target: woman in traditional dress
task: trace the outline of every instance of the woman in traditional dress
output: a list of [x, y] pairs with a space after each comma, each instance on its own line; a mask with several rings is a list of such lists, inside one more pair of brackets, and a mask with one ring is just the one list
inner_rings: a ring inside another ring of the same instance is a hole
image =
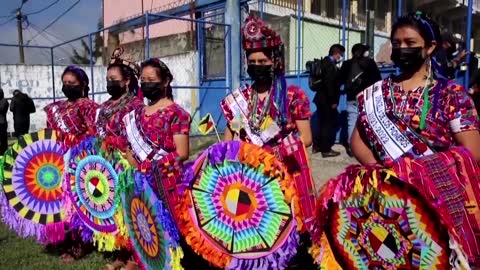
[[47, 115], [47, 127], [56, 130], [67, 146], [72, 146], [79, 142], [83, 139], [96, 133], [95, 117], [98, 106], [96, 103], [88, 98], [89, 84], [89, 80], [84, 70], [76, 66], [72, 65], [66, 68], [62, 75], [62, 81], [63, 85], [62, 90], [67, 100], [58, 101], [48, 105], [44, 109]]
[[[258, 18], [248, 17], [242, 30], [242, 42], [246, 55], [248, 66], [247, 72], [254, 83], [236, 90], [221, 102], [221, 108], [228, 123], [224, 140], [229, 141], [236, 137], [243, 141], [258, 145], [270, 151], [287, 166], [288, 170], [294, 177], [305, 227], [307, 229], [313, 219], [315, 197], [313, 184], [307, 156], [304, 147], [310, 146], [312, 142], [312, 137], [310, 125], [310, 103], [304, 91], [297, 86], [291, 85], [287, 86], [285, 75], [283, 43], [280, 36], [268, 27]], [[310, 263], [309, 257], [305, 256], [306, 252], [302, 249], [297, 257], [292, 260], [291, 265], [297, 265], [302, 269], [313, 267]], [[304, 240], [308, 242], [308, 234], [303, 234]]]
[[[144, 106], [143, 102], [137, 95], [139, 89], [138, 80], [140, 68], [125, 53], [124, 49], [121, 47], [115, 50], [112, 55], [110, 64], [107, 68], [107, 92], [112, 97], [100, 105], [96, 122], [97, 126], [97, 136], [104, 139], [104, 148], [108, 151], [112, 151], [117, 149], [123, 152], [125, 151], [118, 142], [120, 136], [125, 136], [123, 122], [123, 117], [128, 113]], [[122, 247], [122, 249], [113, 253], [116, 260], [113, 263], [105, 265], [104, 269], [109, 270], [113, 270], [127, 265], [127, 269], [132, 269], [135, 265], [132, 263], [128, 263], [132, 255], [129, 251]]]
[[[181, 161], [187, 160], [189, 156], [189, 143], [190, 115], [179, 105], [173, 101], [173, 96], [171, 84], [173, 77], [168, 67], [160, 60], [156, 58], [152, 58], [142, 63], [141, 68], [141, 87], [143, 96], [149, 100], [149, 104], [127, 114], [124, 120], [129, 146], [127, 150], [127, 156], [130, 162], [143, 172], [148, 173], [152, 172], [152, 166], [161, 158], [167, 155], [172, 155], [174, 159]], [[143, 146], [148, 146], [148, 152]]]
[[437, 25], [420, 14], [415, 14], [400, 18], [393, 27], [391, 37], [392, 47], [392, 59], [402, 72], [400, 76], [390, 77], [377, 83], [376, 87], [383, 89], [383, 96], [387, 106], [387, 112], [396, 116], [396, 125], [412, 134], [411, 139], [413, 147], [404, 151], [396, 151], [394, 140], [384, 140], [389, 143], [382, 143], [382, 138], [374, 127], [369, 123], [367, 98], [369, 91], [365, 91], [358, 96], [358, 100], [362, 105], [359, 109], [360, 115], [357, 127], [352, 138], [352, 150], [359, 161], [363, 164], [382, 162], [387, 163], [405, 156], [414, 158], [437, 151], [445, 150], [455, 145], [465, 146], [476, 158], [480, 160], [480, 136], [478, 130], [478, 117], [473, 103], [464, 87], [436, 75], [436, 64], [431, 57], [432, 53], [436, 51], [441, 42]]
[[[180, 176], [183, 161], [187, 160], [189, 156], [190, 115], [181, 106], [174, 102], [171, 84], [173, 77], [167, 65], [157, 58], [147, 60], [141, 64], [141, 89], [144, 97], [150, 101], [148, 105], [131, 112], [124, 117], [124, 124], [128, 141], [126, 156], [128, 161], [141, 172], [149, 176], [150, 184], [159, 196], [169, 207], [170, 212], [174, 216], [175, 207], [178, 202], [178, 195], [176, 184]], [[182, 264], [186, 269], [190, 269], [187, 264], [202, 270], [201, 262], [193, 257], [193, 252], [189, 251], [187, 246], [182, 245], [185, 255]]]
[[[47, 116], [47, 127], [56, 130], [59, 138], [68, 147], [74, 146], [85, 138], [96, 134], [95, 116], [98, 105], [93, 101], [88, 98], [89, 84], [89, 80], [84, 70], [76, 66], [71, 65], [66, 68], [62, 75], [62, 82], [63, 84], [62, 91], [67, 99], [55, 102], [46, 106], [45, 109]], [[66, 236], [65, 240], [59, 247], [65, 253], [60, 257], [65, 261], [71, 261], [82, 257], [91, 250], [91, 244], [86, 244], [79, 240], [78, 232], [70, 231]]]
[[[434, 229], [417, 224], [403, 222], [397, 229], [413, 226], [409, 232], [424, 229], [431, 232], [439, 232], [443, 226], [450, 230], [450, 243], [445, 243], [448, 249], [455, 250], [454, 240], [459, 241], [471, 264], [479, 263], [480, 239], [478, 233], [479, 215], [479, 198], [478, 167], [477, 162], [480, 158], [480, 139], [478, 119], [474, 104], [463, 87], [442, 77], [438, 72], [438, 65], [432, 57], [442, 43], [438, 26], [421, 12], [417, 12], [398, 19], [391, 30], [392, 60], [401, 70], [401, 75], [389, 77], [371, 86], [358, 95], [359, 109], [359, 116], [356, 128], [353, 133], [351, 143], [353, 153], [363, 167], [357, 166], [349, 167], [345, 173], [332, 180], [325, 186], [321, 205], [317, 226], [329, 237], [333, 225], [322, 226], [322, 224], [337, 224], [338, 220], [328, 220], [323, 214], [335, 211], [348, 203], [337, 203], [350, 196], [359, 200], [363, 193], [369, 194], [370, 187], [377, 188], [382, 192], [381, 183], [387, 183], [385, 175], [393, 175], [402, 181], [412, 185], [428, 200], [431, 208], [436, 210], [441, 218], [433, 220], [424, 220], [439, 226]], [[383, 257], [393, 258], [389, 267], [398, 267], [404, 257], [395, 246], [384, 242], [384, 250], [377, 249], [382, 242], [374, 243], [370, 237], [370, 243], [365, 250], [370, 250], [370, 267]], [[394, 237], [403, 247], [422, 245], [413, 238], [403, 239], [398, 235]], [[334, 254], [345, 270], [345, 262], [350, 260], [341, 251]], [[411, 266], [418, 261], [429, 260], [422, 249], [422, 255], [406, 261]], [[357, 218], [358, 224], [348, 226], [366, 230], [373, 227]], [[346, 246], [346, 241], [341, 244], [333, 236], [328, 240], [332, 246]], [[354, 251], [363, 238], [357, 238], [356, 242], [347, 248]], [[425, 251], [437, 244], [426, 241]], [[385, 208], [382, 213], [394, 213]], [[401, 193], [406, 196], [415, 196], [411, 193]], [[395, 199], [386, 195], [386, 201]], [[450, 263], [459, 259], [450, 257]], [[338, 208], [333, 207], [332, 199], [336, 204]], [[437, 246], [436, 253], [442, 250]], [[346, 223], [345, 215], [341, 220]], [[441, 267], [449, 268], [448, 264]], [[431, 267], [436, 267], [432, 261]]]

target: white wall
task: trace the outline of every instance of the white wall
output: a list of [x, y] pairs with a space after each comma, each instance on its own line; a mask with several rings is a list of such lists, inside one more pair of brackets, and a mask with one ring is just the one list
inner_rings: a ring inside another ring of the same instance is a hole
[[[11, 98], [14, 90], [19, 89], [33, 98], [36, 106], [36, 113], [31, 115], [31, 123], [30, 130], [33, 131], [46, 127], [46, 115], [43, 110], [44, 107], [53, 101], [53, 83], [55, 83], [55, 92], [57, 100], [63, 98], [61, 79], [61, 74], [66, 66], [54, 66], [54, 74], [52, 77], [52, 67], [45, 65], [0, 65], [0, 86], [4, 91], [6, 98]], [[196, 58], [196, 53], [186, 54], [167, 57], [162, 59], [169, 67], [174, 77], [173, 86], [199, 86], [197, 75]], [[108, 94], [98, 94], [98, 92], [106, 92], [106, 67], [102, 66], [93, 66], [93, 79], [92, 81], [90, 67], [84, 67], [90, 80], [90, 94], [95, 91], [94, 99], [97, 103], [101, 103], [108, 99]], [[181, 105], [188, 112], [193, 112], [198, 104], [198, 88], [189, 88], [187, 89], [174, 89], [174, 93], [175, 101]], [[9, 130], [13, 132], [13, 116], [10, 111], [7, 115]]]

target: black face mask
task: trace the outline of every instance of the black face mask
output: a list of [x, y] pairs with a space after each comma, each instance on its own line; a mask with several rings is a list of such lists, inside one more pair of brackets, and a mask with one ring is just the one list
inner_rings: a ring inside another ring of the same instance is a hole
[[116, 100], [120, 98], [126, 91], [126, 87], [125, 87], [121, 85], [121, 81], [117, 80], [113, 81], [107, 81], [107, 91], [111, 96], [113, 100]]
[[67, 85], [63, 85], [62, 90], [62, 91], [67, 98], [71, 101], [75, 101], [83, 97], [84, 97], [83, 89], [81, 86]]
[[411, 48], [393, 48], [392, 50], [391, 59], [397, 67], [399, 67], [403, 72], [407, 72], [412, 73], [418, 71], [425, 62], [425, 59], [422, 54], [423, 48], [421, 47], [413, 47]]
[[156, 101], [160, 99], [165, 96], [165, 92], [161, 83], [159, 82], [150, 82], [146, 83], [141, 83], [141, 89], [143, 96], [150, 100], [151, 101]]
[[248, 65], [248, 67], [247, 72], [251, 79], [256, 82], [264, 82], [271, 81], [272, 79], [272, 65]]

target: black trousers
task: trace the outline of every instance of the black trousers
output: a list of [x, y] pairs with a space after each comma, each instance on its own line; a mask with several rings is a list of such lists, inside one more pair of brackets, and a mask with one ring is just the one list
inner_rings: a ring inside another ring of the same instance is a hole
[[4, 154], [8, 147], [8, 132], [7, 134], [8, 125], [7, 123], [4, 123], [0, 124], [0, 155], [2, 155]]
[[19, 137], [25, 134], [29, 133], [30, 123], [29, 119], [28, 122], [14, 122], [14, 126], [15, 134], [16, 137]]
[[314, 135], [314, 148], [319, 151], [323, 153], [329, 152], [335, 143], [336, 135], [336, 125], [338, 113], [337, 109], [332, 109], [332, 106], [328, 104], [316, 104], [317, 108], [317, 115], [319, 119], [319, 133]]

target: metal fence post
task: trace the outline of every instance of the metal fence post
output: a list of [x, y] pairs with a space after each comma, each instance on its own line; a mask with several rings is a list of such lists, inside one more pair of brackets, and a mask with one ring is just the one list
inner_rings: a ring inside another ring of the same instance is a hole
[[230, 89], [237, 89], [240, 85], [240, 70], [241, 62], [240, 64], [241, 48], [241, 42], [240, 23], [241, 19], [240, 12], [240, 0], [227, 0], [225, 6], [225, 22], [230, 25], [230, 37], [227, 38], [228, 43], [230, 44], [232, 57], [230, 58], [231, 64], [231, 72], [231, 82]]
[[227, 33], [226, 31], [225, 45], [226, 49], [225, 54], [225, 65], [226, 65], [225, 82], [226, 90], [227, 94], [231, 91], [233, 90], [232, 85], [232, 78], [233, 74], [232, 69], [232, 49], [231, 30], [231, 25], [226, 27]]
[[203, 39], [204, 31], [204, 26], [202, 22], [196, 22], [196, 33], [197, 53], [198, 51], [197, 58], [197, 63], [198, 73], [197, 71], [199, 83], [201, 85], [205, 77], [204, 66], [205, 51], [204, 46], [204, 37]]
[[[342, 0], [342, 46], [346, 47], [346, 34], [347, 20], [346, 15], [347, 17], [347, 0]], [[348, 48], [346, 48], [346, 53], [345, 53], [348, 57]]]
[[398, 1], [397, 4], [397, 19], [402, 16], [403, 10], [403, 1], [401, 0], [396, 0]]
[[92, 100], [95, 101], [95, 89], [94, 76], [93, 65], [94, 67], [93, 50], [93, 43], [92, 34], [89, 34], [89, 45], [90, 53], [89, 57], [90, 59], [89, 64], [90, 64], [91, 82], [92, 96]]
[[263, 21], [264, 17], [264, 0], [259, 0], [260, 8], [260, 17]]
[[302, 65], [303, 61], [302, 60], [302, 52], [303, 48], [302, 37], [302, 23], [303, 17], [302, 19], [303, 4], [303, 0], [297, 0], [297, 66], [296, 70], [297, 74], [297, 85], [300, 85], [301, 81], [300, 74], [301, 76]]
[[470, 69], [469, 64], [470, 66], [470, 61], [471, 55], [470, 57], [471, 47], [472, 26], [473, 1], [474, 0], [468, 0], [467, 28], [466, 33], [466, 50], [467, 52], [466, 57], [466, 61], [467, 67], [464, 80], [464, 87], [469, 90], [470, 74]]
[[53, 98], [53, 102], [55, 102], [56, 96], [55, 78], [54, 61], [54, 49], [52, 46], [50, 49], [51, 59], [51, 63], [52, 81], [52, 86], [53, 92], [52, 94]]
[[150, 25], [149, 18], [149, 14], [148, 11], [145, 15], [146, 32], [145, 53], [145, 58], [148, 59], [150, 58], [150, 48], [149, 31], [149, 23]]

